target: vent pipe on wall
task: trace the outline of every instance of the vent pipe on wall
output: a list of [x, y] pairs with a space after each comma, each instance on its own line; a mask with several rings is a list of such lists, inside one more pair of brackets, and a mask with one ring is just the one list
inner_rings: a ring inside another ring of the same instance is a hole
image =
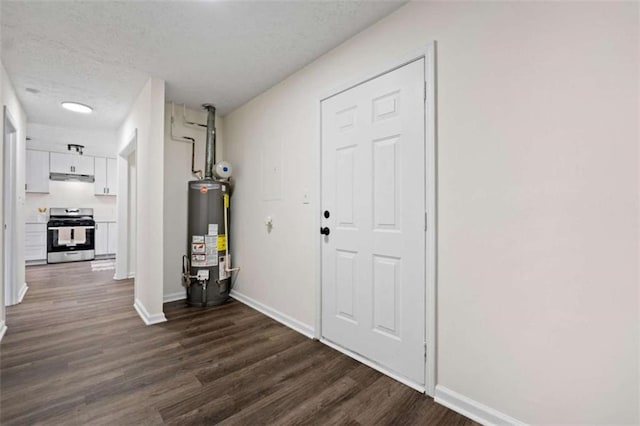
[[208, 111], [206, 139], [205, 156], [205, 179], [213, 179], [213, 172], [216, 161], [216, 155], [215, 153], [216, 145], [215, 113], [216, 109], [212, 104], [204, 104], [203, 107]]

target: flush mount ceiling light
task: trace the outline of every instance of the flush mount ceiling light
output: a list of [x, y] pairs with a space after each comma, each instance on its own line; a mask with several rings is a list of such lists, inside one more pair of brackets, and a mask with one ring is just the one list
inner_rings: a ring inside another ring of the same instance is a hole
[[61, 105], [64, 108], [68, 110], [80, 113], [87, 114], [91, 113], [93, 110], [93, 108], [89, 106], [80, 103], [74, 102], [70, 102], [66, 101], [68, 102], [62, 102]]

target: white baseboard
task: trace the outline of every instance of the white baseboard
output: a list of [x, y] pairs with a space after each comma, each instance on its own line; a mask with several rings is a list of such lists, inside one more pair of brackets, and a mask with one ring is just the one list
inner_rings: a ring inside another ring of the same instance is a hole
[[230, 296], [240, 302], [262, 313], [311, 339], [315, 338], [315, 333], [314, 328], [295, 319], [277, 310], [267, 306], [253, 299], [234, 290], [231, 290]]
[[184, 291], [166, 294], [163, 297], [163, 303], [166, 303], [186, 299], [186, 290], [182, 290]]
[[119, 280], [130, 279], [135, 278], [135, 274], [133, 273], [129, 273], [128, 275], [124, 276], [119, 276], [116, 274], [115, 273], [113, 279], [115, 280]]
[[149, 313], [145, 307], [140, 300], [136, 298], [135, 300], [134, 307], [139, 315], [145, 323], [147, 325], [151, 325], [159, 323], [165, 322], [167, 321], [164, 313], [157, 314], [151, 315]]
[[489, 426], [492, 425], [507, 425], [522, 426], [527, 425], [520, 421], [494, 409], [449, 389], [441, 385], [437, 385], [435, 391], [435, 396], [434, 401], [459, 413], [481, 424]]
[[5, 321], [0, 321], [0, 341], [2, 341], [2, 339], [5, 334], [7, 330], [7, 325], [6, 327]]
[[25, 282], [19, 292], [18, 298], [18, 302], [16, 303], [21, 303], [23, 300], [28, 290], [27, 282], [26, 284]]

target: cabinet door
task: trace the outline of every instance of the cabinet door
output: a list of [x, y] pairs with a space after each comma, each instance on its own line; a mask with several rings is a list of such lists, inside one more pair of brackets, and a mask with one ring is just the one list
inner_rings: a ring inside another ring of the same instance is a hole
[[90, 156], [80, 155], [74, 155], [73, 157], [74, 169], [73, 173], [77, 174], [86, 175], [94, 175], [94, 157]]
[[49, 193], [49, 152], [44, 151], [26, 150], [26, 163], [25, 188], [26, 192], [41, 193]]
[[108, 253], [108, 222], [95, 222], [95, 255], [102, 255]]
[[112, 195], [117, 195], [117, 160], [112, 158], [107, 158], [106, 160], [107, 168], [106, 173], [107, 185], [106, 183], [107, 190], [107, 194]]
[[116, 252], [117, 238], [117, 223], [113, 222], [112, 222], [108, 224], [108, 253], [111, 254], [115, 254]]
[[50, 172], [55, 173], [73, 173], [73, 166], [70, 154], [51, 152], [50, 155]]
[[46, 248], [47, 238], [46, 231], [47, 233], [46, 224], [25, 224], [25, 260], [29, 261], [36, 260], [46, 260]]
[[107, 159], [103, 157], [95, 157], [94, 161], [95, 163], [95, 173], [94, 190], [96, 195], [107, 195]]

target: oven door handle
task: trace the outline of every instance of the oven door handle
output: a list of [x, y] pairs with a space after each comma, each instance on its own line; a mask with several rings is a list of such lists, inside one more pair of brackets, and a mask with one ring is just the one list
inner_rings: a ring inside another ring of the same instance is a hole
[[93, 226], [66, 226], [62, 227], [48, 227], [48, 230], [58, 230], [66, 228], [78, 228], [91, 229], [95, 229], [95, 227]]

